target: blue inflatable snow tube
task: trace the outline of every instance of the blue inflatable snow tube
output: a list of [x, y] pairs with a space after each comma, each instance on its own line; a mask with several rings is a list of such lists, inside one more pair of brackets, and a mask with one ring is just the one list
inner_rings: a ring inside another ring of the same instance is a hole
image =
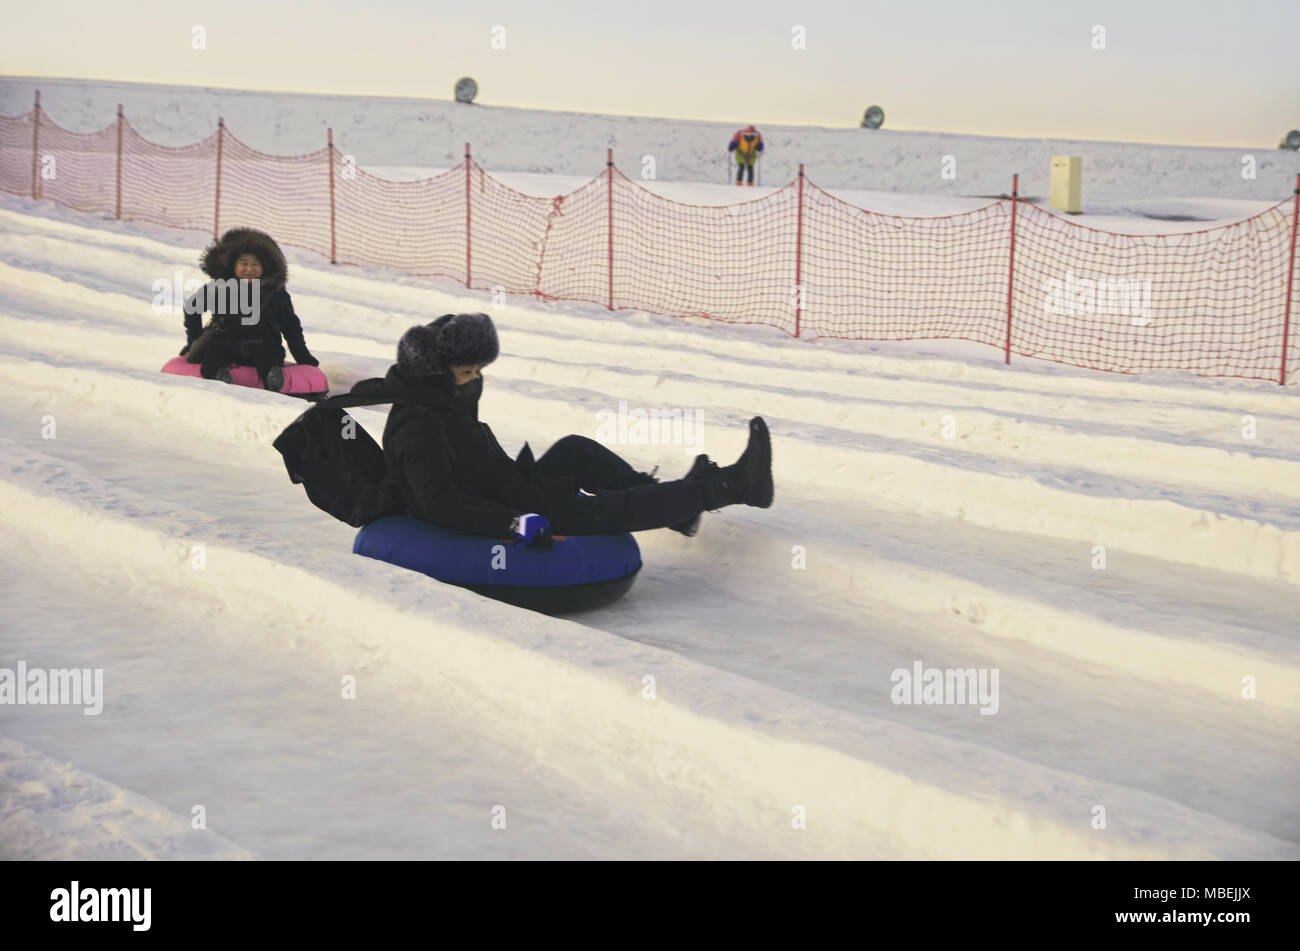
[[404, 515], [384, 517], [363, 527], [355, 537], [353, 553], [388, 562], [511, 604], [555, 615], [602, 605], [621, 597], [632, 585], [642, 564], [639, 548], [631, 533], [582, 536], [556, 536], [553, 548], [524, 547], [514, 539], [497, 539], [458, 533]]

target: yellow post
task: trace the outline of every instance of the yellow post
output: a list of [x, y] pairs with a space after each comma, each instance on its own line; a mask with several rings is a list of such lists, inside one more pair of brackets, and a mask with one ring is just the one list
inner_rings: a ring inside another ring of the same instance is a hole
[[1073, 214], [1081, 213], [1082, 156], [1054, 156], [1051, 161], [1050, 198], [1050, 206], [1054, 209]]

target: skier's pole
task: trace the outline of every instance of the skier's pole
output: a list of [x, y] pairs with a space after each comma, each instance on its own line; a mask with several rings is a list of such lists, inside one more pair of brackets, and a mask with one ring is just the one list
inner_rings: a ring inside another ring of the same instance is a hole
[[470, 143], [466, 142], [465, 147], [465, 156], [466, 174], [465, 185], [466, 239], [466, 288], [470, 287], [471, 277], [471, 154]]
[[614, 310], [613, 299], [614, 294], [613, 285], [613, 171], [612, 148], [607, 148], [607, 203], [608, 271], [608, 309]]
[[1293, 285], [1296, 263], [1297, 223], [1300, 219], [1300, 174], [1297, 174], [1293, 205], [1293, 215], [1287, 285], [1282, 338], [1282, 359], [1279, 377], [1279, 385], [1286, 386], [1287, 361]]
[[1013, 178], [1010, 243], [1007, 302], [1007, 314], [1005, 348], [1005, 361], [1009, 366], [1011, 353], [1012, 313], [1012, 294], [1014, 274], [1015, 233], [1016, 211], [1018, 196], [1018, 174], [1014, 174]]
[[118, 104], [117, 114], [116, 170], [116, 189], [115, 216], [116, 220], [121, 220], [122, 176], [122, 146], [124, 117], [122, 104]]
[[336, 245], [336, 213], [335, 190], [334, 161], [334, 146], [332, 132], [332, 128], [327, 128], [327, 160], [329, 168], [329, 194], [330, 216], [331, 253], [330, 258], [331, 264], [337, 264]]
[[31, 184], [32, 196], [34, 200], [39, 198], [39, 131], [41, 111], [40, 104], [40, 93], [37, 89], [35, 96], [33, 130], [32, 182]]
[[796, 246], [796, 275], [795, 294], [796, 298], [795, 319], [795, 338], [800, 336], [803, 293], [801, 284], [802, 274], [802, 232], [803, 212], [804, 166], [800, 162], [798, 174], [798, 200]]
[[218, 132], [216, 166], [214, 213], [214, 223], [213, 236], [215, 242], [218, 238], [219, 224], [219, 211], [220, 195], [224, 130], [224, 119], [219, 116], [218, 125]]

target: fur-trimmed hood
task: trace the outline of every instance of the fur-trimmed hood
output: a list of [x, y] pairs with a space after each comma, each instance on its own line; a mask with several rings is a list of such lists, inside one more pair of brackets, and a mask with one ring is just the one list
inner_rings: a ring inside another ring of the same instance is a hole
[[200, 266], [203, 272], [213, 279], [228, 279], [234, 277], [234, 266], [240, 254], [251, 253], [258, 258], [262, 266], [261, 286], [264, 293], [273, 293], [283, 288], [287, 282], [287, 262], [277, 243], [266, 233], [250, 228], [236, 228], [226, 231], [219, 240], [207, 248], [200, 257]]

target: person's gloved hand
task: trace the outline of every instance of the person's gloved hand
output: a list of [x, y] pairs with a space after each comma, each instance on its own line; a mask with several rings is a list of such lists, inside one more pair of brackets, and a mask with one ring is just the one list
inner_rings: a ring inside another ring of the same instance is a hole
[[180, 350], [179, 355], [184, 357], [189, 351], [192, 344], [188, 343]]
[[297, 364], [304, 365], [309, 365], [315, 367], [319, 366], [319, 360], [307, 351], [303, 351], [300, 355], [295, 353], [294, 357]]
[[511, 530], [514, 535], [522, 540], [523, 547], [529, 547], [535, 544], [546, 549], [553, 545], [553, 541], [548, 520], [544, 516], [534, 513], [519, 515], [512, 524]]

